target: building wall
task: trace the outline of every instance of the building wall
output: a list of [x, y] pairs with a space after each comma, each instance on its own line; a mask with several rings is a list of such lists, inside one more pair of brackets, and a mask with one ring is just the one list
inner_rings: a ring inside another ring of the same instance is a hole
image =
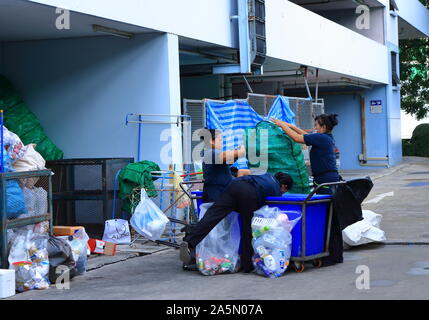
[[[389, 164], [393, 166], [399, 164], [402, 160], [402, 149], [401, 126], [401, 99], [400, 88], [393, 88], [391, 82], [386, 89], [386, 99], [388, 102], [388, 108], [387, 112], [389, 141]], [[397, 45], [388, 42], [389, 56], [388, 54], [389, 65], [392, 64], [390, 51], [396, 52], [399, 58], [399, 49]], [[396, 62], [396, 66], [397, 70], [399, 76], [400, 72], [400, 64], [399, 59]], [[391, 78], [392, 73], [392, 69], [389, 67], [389, 78]]]
[[359, 97], [350, 95], [322, 95], [320, 96], [325, 99], [325, 112], [338, 114], [339, 123], [333, 133], [336, 144], [340, 151], [341, 169], [359, 169], [358, 155], [361, 153], [361, 143], [360, 110]]
[[119, 21], [159, 31], [170, 33], [189, 38], [234, 48], [238, 48], [237, 25], [235, 21], [231, 21], [230, 16], [237, 14], [237, 0], [188, 0], [184, 1], [164, 0], [124, 0], [120, 1], [116, 0], [30, 0], [33, 2], [49, 5], [108, 19]]
[[[137, 157], [138, 124], [125, 125], [126, 113], [180, 114], [180, 93], [178, 47], [177, 35], [152, 35], [139, 36], [131, 41], [114, 37], [98, 37], [4, 43], [4, 58], [3, 69], [4, 73], [20, 91], [25, 101], [40, 120], [47, 134], [65, 153], [65, 158], [118, 157]], [[143, 125], [141, 158], [160, 163], [161, 148], [166, 147], [160, 141], [161, 129], [169, 128], [169, 125]], [[174, 143], [180, 148], [180, 139]]]
[[403, 19], [424, 34], [429, 37], [429, 10], [418, 0], [395, 0], [398, 6], [399, 10], [398, 15]]
[[386, 55], [387, 49], [384, 45], [363, 36], [323, 17], [291, 2], [278, 0], [266, 2], [266, 23], [267, 45], [267, 55], [274, 58], [335, 72], [381, 83], [387, 84], [388, 80]]
[[[367, 169], [368, 167], [361, 166], [359, 162], [359, 155], [363, 152], [362, 147], [360, 97], [361, 95], [365, 100], [366, 132], [366, 146], [368, 158], [377, 158], [389, 156], [389, 151], [392, 144], [391, 138], [388, 132], [388, 126], [391, 125], [388, 115], [388, 102], [386, 99], [387, 86], [380, 86], [373, 89], [363, 91], [355, 94], [333, 95], [320, 94], [325, 100], [325, 113], [335, 113], [339, 115], [339, 124], [334, 131], [334, 137], [340, 150], [341, 158], [341, 169]], [[382, 100], [382, 113], [371, 113], [371, 100]], [[387, 164], [387, 161], [368, 161], [369, 164]]]
[[369, 29], [358, 29], [356, 26], [356, 21], [360, 14], [356, 14], [355, 10], [333, 10], [317, 12], [319, 14], [324, 17], [360, 34], [365, 36], [384, 45], [384, 19], [385, 15], [384, 14], [385, 8], [370, 8], [370, 24]]

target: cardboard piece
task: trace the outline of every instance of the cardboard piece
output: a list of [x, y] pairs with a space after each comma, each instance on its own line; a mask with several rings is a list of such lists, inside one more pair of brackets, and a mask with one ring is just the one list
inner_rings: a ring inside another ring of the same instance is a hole
[[116, 252], [116, 244], [96, 239], [89, 239], [88, 242], [89, 248], [90, 246], [91, 253], [103, 254], [105, 255], [114, 256]]
[[84, 227], [82, 226], [53, 226], [53, 232], [54, 236], [66, 236], [75, 235], [73, 234], [77, 231], [76, 230], [84, 229]]
[[116, 252], [116, 249], [117, 245], [115, 243], [107, 242], [106, 241], [104, 249], [104, 253], [105, 255], [114, 256]]

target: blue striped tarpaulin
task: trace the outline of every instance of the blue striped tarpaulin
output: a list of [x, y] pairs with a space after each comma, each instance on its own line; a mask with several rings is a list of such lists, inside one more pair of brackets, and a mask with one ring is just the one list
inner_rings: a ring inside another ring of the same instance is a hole
[[[261, 116], [257, 114], [247, 102], [231, 100], [224, 103], [213, 102], [208, 100], [206, 103], [206, 124], [208, 129], [217, 129], [222, 131], [223, 135], [223, 151], [229, 150], [233, 150], [244, 144], [243, 140], [246, 127], [247, 128], [253, 128], [257, 126], [255, 125], [264, 119]], [[241, 158], [233, 165], [240, 169], [248, 168], [246, 158]]]
[[[206, 100], [206, 125], [208, 129], [220, 129], [223, 133], [223, 151], [229, 150], [233, 150], [244, 144], [243, 138], [246, 128], [255, 128], [258, 123], [265, 119], [254, 111], [254, 110], [247, 102], [238, 100], [232, 100], [222, 103]], [[288, 99], [282, 96], [278, 96], [270, 110], [267, 120], [273, 117], [289, 123], [294, 123], [295, 114], [290, 110]], [[237, 168], [242, 169], [248, 168], [247, 159], [241, 158], [234, 164]]]

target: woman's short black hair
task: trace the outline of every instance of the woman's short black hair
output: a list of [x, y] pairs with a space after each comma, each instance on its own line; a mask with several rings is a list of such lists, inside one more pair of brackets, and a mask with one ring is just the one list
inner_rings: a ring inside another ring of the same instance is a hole
[[281, 185], [286, 185], [288, 190], [290, 190], [293, 186], [293, 181], [290, 175], [287, 174], [283, 172], [279, 172], [275, 174], [275, 178], [278, 180]]
[[[215, 140], [217, 136], [221, 134], [221, 131], [217, 129], [213, 129], [203, 128], [205, 129], [201, 129], [204, 130], [206, 132], [208, 132], [211, 139], [211, 141]], [[204, 140], [204, 134], [201, 133], [200, 138], [202, 140]]]
[[335, 126], [338, 125], [338, 118], [337, 120], [338, 115], [336, 114], [322, 114], [317, 116], [316, 115], [315, 121], [317, 121], [318, 122], [320, 126], [326, 126], [327, 131], [332, 131]]

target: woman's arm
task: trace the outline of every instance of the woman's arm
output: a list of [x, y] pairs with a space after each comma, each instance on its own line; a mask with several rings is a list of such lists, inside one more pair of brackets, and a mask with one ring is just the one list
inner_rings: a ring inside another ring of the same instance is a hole
[[289, 127], [290, 128], [299, 134], [304, 135], [309, 133], [310, 132], [301, 129], [291, 124], [286, 123]]
[[227, 163], [227, 161], [232, 161], [233, 164], [237, 159], [238, 159], [244, 156], [246, 151], [243, 145], [237, 150], [231, 150], [223, 152], [220, 155], [221, 158], [223, 163]]
[[[304, 138], [304, 134], [308, 134], [304, 130], [298, 129], [303, 133], [299, 133], [294, 130], [290, 127], [291, 125], [283, 121], [272, 118], [271, 121], [275, 123], [278, 126], [293, 140], [298, 143], [304, 144], [305, 142]], [[294, 127], [297, 129], [299, 128]]]

